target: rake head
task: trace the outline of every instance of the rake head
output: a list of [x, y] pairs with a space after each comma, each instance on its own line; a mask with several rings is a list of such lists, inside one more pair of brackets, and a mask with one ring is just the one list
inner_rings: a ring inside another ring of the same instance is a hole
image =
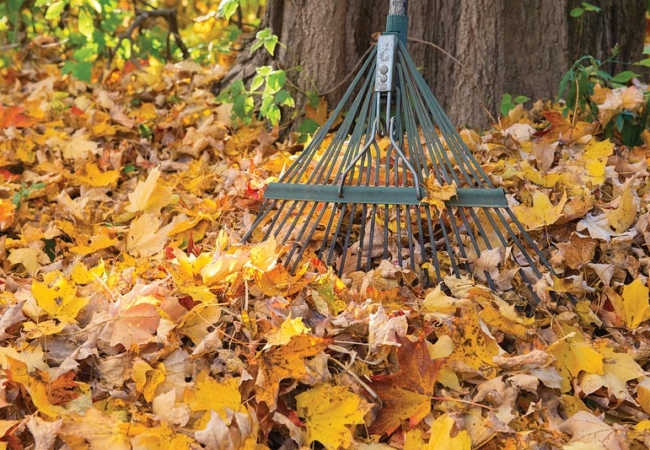
[[265, 200], [255, 222], [244, 238], [257, 240], [272, 237], [287, 247], [284, 264], [293, 271], [313, 253], [341, 274], [356, 270], [370, 270], [383, 260], [412, 269], [425, 284], [437, 283], [450, 274], [470, 273], [496, 290], [508, 290], [514, 284], [526, 284], [535, 303], [534, 285], [542, 276], [540, 268], [549, 264], [509, 207], [504, 191], [496, 189], [451, 123], [421, 76], [405, 47], [405, 16], [392, 14], [389, 18], [389, 31], [381, 37], [332, 115], [278, 182], [269, 184], [265, 192]]

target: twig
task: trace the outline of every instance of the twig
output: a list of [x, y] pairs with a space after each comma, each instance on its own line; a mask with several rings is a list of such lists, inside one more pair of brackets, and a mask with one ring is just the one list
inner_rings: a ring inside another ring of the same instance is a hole
[[141, 27], [142, 23], [151, 18], [161, 18], [165, 19], [169, 27], [169, 31], [167, 35], [167, 57], [169, 58], [171, 54], [170, 47], [170, 38], [172, 34], [185, 59], [189, 57], [189, 51], [181, 38], [178, 28], [177, 13], [176, 9], [171, 8], [169, 9], [153, 9], [148, 11], [136, 9], [136, 16], [134, 20], [125, 32], [119, 35], [118, 40], [111, 53], [109, 61], [109, 66], [121, 44], [124, 40], [128, 40], [133, 46], [133, 41], [132, 34], [137, 28]]
[[0, 51], [5, 51], [14, 48], [20, 47], [22, 45], [18, 43], [13, 43], [15, 44], [9, 44], [2, 46], [0, 46]]
[[412, 42], [424, 44], [432, 47], [441, 52], [447, 56], [462, 67], [463, 68], [465, 68], [465, 65], [450, 53], [439, 46], [431, 42], [422, 40], [420, 39], [409, 37], [407, 41]]
[[359, 59], [359, 60], [355, 66], [341, 81], [331, 88], [319, 93], [319, 96], [324, 96], [328, 94], [333, 92], [339, 88], [344, 84], [345, 84], [350, 77], [357, 72], [358, 68], [365, 62], [365, 59], [372, 49], [371, 45], [366, 51]]
[[377, 401], [381, 403], [381, 400], [377, 393], [354, 372], [347, 366], [334, 358], [330, 356], [329, 360], [335, 363], [345, 371], [360, 385]]
[[[459, 65], [460, 65], [463, 70], [466, 70], [466, 65], [464, 64], [451, 54], [450, 53], [434, 43], [415, 38], [408, 37], [408, 41], [411, 42], [418, 43], [430, 46], [439, 51], [448, 57], [453, 61]], [[497, 121], [491, 113], [485, 101], [485, 99], [481, 93], [481, 90], [476, 81], [468, 77], [467, 78], [473, 86], [478, 92], [481, 98], [481, 106], [484, 111], [488, 116], [493, 123], [497, 123]]]

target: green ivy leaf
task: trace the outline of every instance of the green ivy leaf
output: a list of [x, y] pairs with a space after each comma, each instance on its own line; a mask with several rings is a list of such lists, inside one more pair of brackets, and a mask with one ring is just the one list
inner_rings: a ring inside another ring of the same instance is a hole
[[314, 108], [318, 107], [320, 103], [320, 97], [318, 91], [314, 90], [308, 90], [306, 96], [307, 94], [308, 101], [310, 105]]
[[280, 121], [281, 117], [281, 111], [277, 104], [274, 103], [272, 97], [267, 97], [263, 99], [263, 101], [260, 110], [260, 115], [268, 120], [272, 125], [276, 125]]
[[79, 11], [78, 22], [79, 32], [87, 36], [92, 35], [95, 29], [93, 18], [91, 14], [84, 8]]
[[267, 80], [263, 95], [272, 95], [278, 92], [284, 85], [286, 81], [286, 73], [282, 70], [278, 70], [270, 74], [267, 78]]
[[270, 55], [273, 56], [275, 49], [279, 42], [279, 38], [273, 34], [271, 28], [266, 28], [259, 31], [256, 35], [256, 41], [251, 47], [250, 53], [252, 53], [256, 51], [263, 46]]
[[67, 2], [60, 0], [51, 4], [48, 8], [45, 17], [47, 20], [51, 20], [58, 19], [61, 15], [67, 3]]
[[227, 20], [231, 20], [229, 19], [234, 15], [237, 10], [239, 6], [239, 0], [222, 0], [218, 8], [217, 17], [221, 17]]
[[273, 73], [273, 69], [272, 66], [261, 66], [257, 68], [256, 69], [256, 73], [261, 76], [263, 77], [267, 77]]
[[91, 81], [92, 75], [92, 71], [93, 63], [89, 61], [84, 61], [77, 63], [72, 71], [72, 75], [76, 77], [78, 80], [87, 82]]
[[251, 83], [250, 90], [251, 94], [252, 93], [259, 89], [264, 83], [264, 79], [266, 78], [258, 74], [253, 79]]
[[252, 97], [245, 94], [241, 94], [234, 99], [232, 112], [235, 118], [239, 118], [244, 124], [250, 124], [252, 121], [252, 117], [254, 106], [254, 101]]
[[85, 47], [75, 51], [73, 54], [73, 58], [77, 61], [81, 62], [82, 61], [87, 61], [91, 59], [95, 56], [96, 56], [96, 49], [92, 46], [87, 46]]
[[281, 106], [294, 107], [295, 103], [293, 97], [285, 90], [281, 90], [276, 93], [274, 100], [275, 103]]
[[[97, 0], [86, 0], [86, 2], [93, 10], [99, 14], [103, 13], [102, 12], [102, 4]], [[103, 1], [105, 5], [110, 7], [110, 3], [106, 2], [106, 0]]]
[[306, 119], [298, 126], [297, 131], [298, 133], [307, 134], [313, 134], [320, 128], [320, 124], [316, 121], [313, 119]]

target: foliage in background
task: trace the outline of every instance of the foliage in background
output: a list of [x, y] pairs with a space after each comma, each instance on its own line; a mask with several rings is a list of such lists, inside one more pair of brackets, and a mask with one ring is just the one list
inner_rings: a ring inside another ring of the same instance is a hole
[[500, 112], [503, 117], [507, 116], [510, 111], [515, 108], [517, 104], [522, 104], [530, 100], [530, 98], [526, 96], [520, 95], [513, 98], [511, 94], [505, 93], [502, 98], [500, 105]]
[[[70, 74], [79, 80], [89, 82], [93, 80], [93, 70], [115, 59], [121, 64], [128, 60], [146, 62], [151, 59], [162, 61], [183, 59], [187, 56], [201, 64], [214, 64], [230, 58], [243, 32], [252, 30], [259, 25], [264, 0], [222, 0], [178, 5], [172, 1], [156, 1], [149, 3], [133, 3], [122, 0], [9, 0], [0, 6], [0, 43], [14, 50], [14, 55], [4, 54], [0, 60], [0, 66], [10, 67], [15, 58], [22, 59], [29, 50], [55, 49], [58, 53], [55, 58], [62, 66], [63, 74]], [[285, 71], [266, 66], [259, 67], [250, 87], [246, 87], [241, 81], [237, 81], [221, 94], [219, 101], [233, 104], [232, 114], [238, 123], [249, 124], [258, 117], [274, 125], [280, 121], [282, 107], [294, 107], [294, 100], [285, 88], [286, 76]], [[279, 42], [278, 38], [269, 28], [258, 31], [252, 52], [262, 47], [272, 56]]]
[[[647, 126], [649, 116], [648, 93], [628, 91], [628, 105], [624, 99], [618, 104], [613, 104], [602, 90], [608, 89], [621, 94], [633, 78], [638, 77], [638, 73], [628, 70], [612, 75], [605, 70], [604, 66], [614, 61], [618, 53], [618, 48], [614, 48], [610, 57], [606, 60], [602, 61], [588, 55], [578, 59], [561, 80], [558, 96], [558, 100], [563, 99], [565, 103], [564, 116], [570, 115], [576, 118], [593, 122], [600, 118], [607, 137], [618, 136], [628, 147], [642, 144], [641, 134]], [[615, 110], [612, 114], [605, 112]], [[632, 95], [637, 97], [632, 101]]]
[[594, 5], [586, 2], [582, 2], [580, 7], [573, 8], [570, 12], [570, 16], [576, 18], [583, 18], [586, 12], [593, 12], [597, 13], [601, 11], [601, 8]]
[[[201, 63], [215, 63], [228, 56], [237, 43], [243, 28], [252, 29], [260, 24], [260, 14], [266, 0], [252, 0], [191, 2], [182, 6], [173, 1], [156, 0], [145, 3], [132, 2], [124, 0], [8, 0], [0, 4], [0, 45], [19, 54], [21, 59], [30, 53], [37, 58], [48, 50], [57, 52], [66, 72], [83, 81], [91, 81], [91, 67], [115, 56], [118, 60], [146, 60], [153, 58], [161, 61], [182, 59], [182, 50], [174, 40], [170, 40], [170, 22], [151, 12], [167, 12], [178, 26], [180, 35], [189, 48], [191, 59]], [[8, 52], [2, 52], [0, 66], [10, 66], [16, 56]], [[223, 19], [218, 15], [223, 3], [228, 4], [228, 19]], [[138, 26], [131, 34], [124, 34], [135, 21]], [[230, 21], [231, 16], [237, 13], [237, 21]]]
[[[286, 74], [284, 70], [276, 70], [269, 66], [261, 66], [256, 69], [256, 73], [248, 89], [241, 80], [237, 80], [218, 97], [219, 101], [233, 104], [232, 115], [233, 119], [237, 120], [246, 125], [250, 124], [254, 118], [254, 112], [256, 101], [260, 104], [258, 115], [260, 119], [266, 119], [273, 125], [278, 124], [281, 118], [281, 107], [292, 107], [296, 104], [288, 91], [284, 89], [286, 82]], [[250, 52], [255, 52], [263, 47], [272, 57], [279, 42], [278, 37], [267, 27], [256, 34], [256, 41], [251, 48]]]

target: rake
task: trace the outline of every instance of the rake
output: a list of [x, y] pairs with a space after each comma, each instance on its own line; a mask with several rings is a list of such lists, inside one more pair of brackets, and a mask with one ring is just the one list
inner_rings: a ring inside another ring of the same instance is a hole
[[508, 291], [514, 285], [529, 288], [527, 297], [537, 304], [538, 298], [533, 288], [545, 268], [551, 270], [549, 263], [508, 206], [504, 190], [495, 187], [449, 120], [418, 71], [406, 49], [408, 19], [406, 15], [408, 0], [391, 0], [386, 29], [329, 119], [279, 180], [267, 186], [258, 216], [242, 240], [260, 240], [273, 237], [287, 249], [284, 264], [293, 272], [307, 258], [315, 254], [326, 264], [334, 267], [340, 275], [355, 270], [371, 270], [384, 260], [414, 271], [425, 285], [441, 282], [447, 275], [471, 274], [494, 290]]

